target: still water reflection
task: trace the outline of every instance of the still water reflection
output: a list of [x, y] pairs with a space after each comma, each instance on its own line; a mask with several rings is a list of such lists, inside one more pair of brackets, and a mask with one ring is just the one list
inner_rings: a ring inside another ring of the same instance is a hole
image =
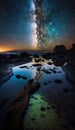
[[[70, 91], [73, 87], [67, 80], [64, 72], [62, 68], [60, 67], [56, 67], [53, 63], [50, 65], [46, 63], [48, 62], [43, 62], [39, 65], [34, 65], [38, 63], [32, 62], [30, 63], [29, 63], [18, 66], [12, 68], [13, 74], [13, 76], [5, 83], [0, 87], [0, 99], [7, 97], [9, 102], [14, 99], [14, 98], [18, 93], [21, 89], [22, 90], [29, 79], [34, 79], [34, 81], [40, 82], [41, 86], [39, 90], [34, 94], [34, 96], [33, 101], [31, 96], [30, 100], [30, 104], [33, 104], [32, 108], [28, 107], [29, 108], [27, 112], [26, 118], [24, 119], [27, 119], [27, 123], [31, 120], [30, 119], [29, 117], [33, 116], [31, 111], [33, 111], [33, 114], [37, 114], [37, 119], [42, 122], [43, 121], [45, 124], [45, 128], [47, 122], [45, 123], [45, 120], [39, 119], [38, 115], [39, 117], [40, 115], [35, 111], [36, 109], [36, 107], [42, 107], [42, 104], [45, 107], [47, 106], [48, 108], [48, 103], [50, 108], [52, 104], [55, 104], [55, 109], [59, 111], [60, 114], [61, 109], [64, 107], [64, 109], [63, 113], [65, 113], [65, 109], [67, 109], [68, 109], [66, 114], [69, 112], [71, 116], [71, 110], [70, 108], [69, 110], [67, 106], [71, 105], [71, 104], [75, 97], [75, 95], [70, 92], [72, 91]], [[58, 114], [56, 114], [55, 110], [51, 109], [50, 114], [50, 116], [52, 112], [52, 118], [50, 120], [55, 119], [55, 127], [58, 124], [58, 120], [57, 116]], [[65, 88], [69, 90], [69, 94], [66, 95], [63, 90]], [[45, 112], [47, 118], [45, 119], [48, 121], [49, 121], [49, 119], [48, 111]], [[35, 123], [34, 128], [37, 128], [37, 123]], [[28, 127], [28, 126], [26, 123], [24, 127]], [[2, 109], [3, 112], [7, 111], [4, 109]], [[48, 126], [50, 129], [49, 122], [48, 122]], [[44, 98], [43, 100], [41, 97], [41, 95]], [[37, 99], [37, 104], [36, 103], [35, 99]], [[40, 110], [38, 108], [38, 110], [40, 114]], [[39, 126], [40, 126], [40, 122], [38, 122]], [[6, 109], [9, 108], [5, 106]], [[42, 127], [43, 126], [43, 122], [42, 124], [41, 122]], [[39, 98], [40, 100], [39, 102], [38, 100]], [[29, 127], [31, 127], [31, 123], [30, 125]], [[73, 109], [72, 112], [74, 112]], [[55, 128], [52, 126], [50, 127], [52, 127]], [[68, 103], [67, 101], [68, 99]], [[41, 104], [39, 104], [40, 102]], [[58, 130], [58, 127], [57, 128]]]
[[[13, 76], [6, 82], [0, 87], [0, 98], [7, 97], [9, 98], [9, 100], [14, 98], [18, 92], [19, 90], [23, 89], [23, 88], [29, 79], [35, 79], [33, 80], [38, 81], [42, 84], [41, 85], [45, 82], [49, 82], [50, 80], [52, 83], [52, 87], [55, 84], [56, 86], [59, 85], [54, 83], [56, 82], [53, 82], [57, 79], [60, 79], [62, 82], [61, 87], [63, 84], [69, 87], [72, 84], [68, 83], [68, 82], [65, 77], [65, 74], [61, 67], [56, 67], [54, 64], [50, 65], [49, 65], [45, 62], [42, 63], [42, 66], [34, 66], [35, 62], [30, 62], [32, 63], [28, 63], [24, 65], [17, 66], [12, 68], [13, 74]], [[17, 78], [17, 75], [21, 76], [19, 77], [21, 78]], [[25, 77], [26, 77], [26, 79], [22, 78]], [[47, 87], [49, 85], [48, 83]]]

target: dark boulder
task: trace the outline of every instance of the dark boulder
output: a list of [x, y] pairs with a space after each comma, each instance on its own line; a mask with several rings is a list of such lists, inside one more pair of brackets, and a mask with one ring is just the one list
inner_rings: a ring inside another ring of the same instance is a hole
[[66, 53], [66, 49], [64, 45], [58, 45], [54, 48], [53, 52], [54, 54], [59, 55], [64, 55]]

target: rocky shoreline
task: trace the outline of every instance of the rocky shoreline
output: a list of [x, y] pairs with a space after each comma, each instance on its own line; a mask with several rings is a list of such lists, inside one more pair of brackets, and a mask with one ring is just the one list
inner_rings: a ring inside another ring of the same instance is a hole
[[75, 84], [75, 62], [74, 61], [70, 63], [64, 66], [63, 65], [63, 69], [66, 75], [67, 80], [71, 82], [74, 86]]
[[0, 54], [0, 85], [1, 85], [6, 81], [10, 79], [8, 78], [11, 78], [13, 74], [12, 69], [12, 67], [14, 67], [18, 65], [24, 64], [30, 62], [31, 60], [30, 55], [29, 57], [28, 53], [24, 53], [16, 54], [16, 55], [12, 53], [13, 54]]
[[0, 85], [1, 85], [5, 82], [10, 79], [13, 74], [12, 69], [12, 67], [10, 66], [6, 66], [8, 67], [1, 67], [0, 70]]

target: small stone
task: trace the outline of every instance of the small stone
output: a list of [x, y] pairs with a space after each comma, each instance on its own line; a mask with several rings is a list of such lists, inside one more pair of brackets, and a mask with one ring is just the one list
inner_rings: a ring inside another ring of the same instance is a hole
[[34, 99], [37, 100], [36, 96]]
[[62, 81], [58, 79], [57, 80], [56, 78], [55, 83], [60, 84], [62, 83]]
[[43, 107], [41, 107], [41, 111], [44, 111], [47, 110]]
[[20, 75], [16, 75], [17, 80], [18, 79], [22, 77]]
[[50, 65], [54, 64], [51, 62], [46, 63], [49, 65]]
[[52, 108], [55, 109], [55, 106], [53, 105], [52, 104]]

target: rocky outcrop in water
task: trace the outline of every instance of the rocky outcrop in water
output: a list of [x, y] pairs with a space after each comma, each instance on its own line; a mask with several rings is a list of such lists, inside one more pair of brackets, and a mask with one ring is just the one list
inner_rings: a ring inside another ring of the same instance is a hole
[[66, 53], [66, 49], [64, 45], [58, 45], [54, 48], [53, 53], [56, 54], [60, 55], [60, 54], [64, 55]]
[[53, 58], [52, 59], [55, 66], [62, 66], [65, 62], [65, 57], [67, 57], [66, 54], [67, 56], [67, 51], [64, 45], [58, 45], [54, 48], [53, 53]]
[[22, 127], [22, 123], [24, 115], [26, 112], [30, 96], [37, 90], [39, 89], [40, 85], [40, 83], [38, 82], [34, 82], [33, 78], [31, 81], [30, 79], [24, 88], [25, 89], [19, 92], [19, 93], [11, 104], [10, 103], [9, 109], [7, 115], [5, 126], [5, 130], [22, 130], [23, 128]]

